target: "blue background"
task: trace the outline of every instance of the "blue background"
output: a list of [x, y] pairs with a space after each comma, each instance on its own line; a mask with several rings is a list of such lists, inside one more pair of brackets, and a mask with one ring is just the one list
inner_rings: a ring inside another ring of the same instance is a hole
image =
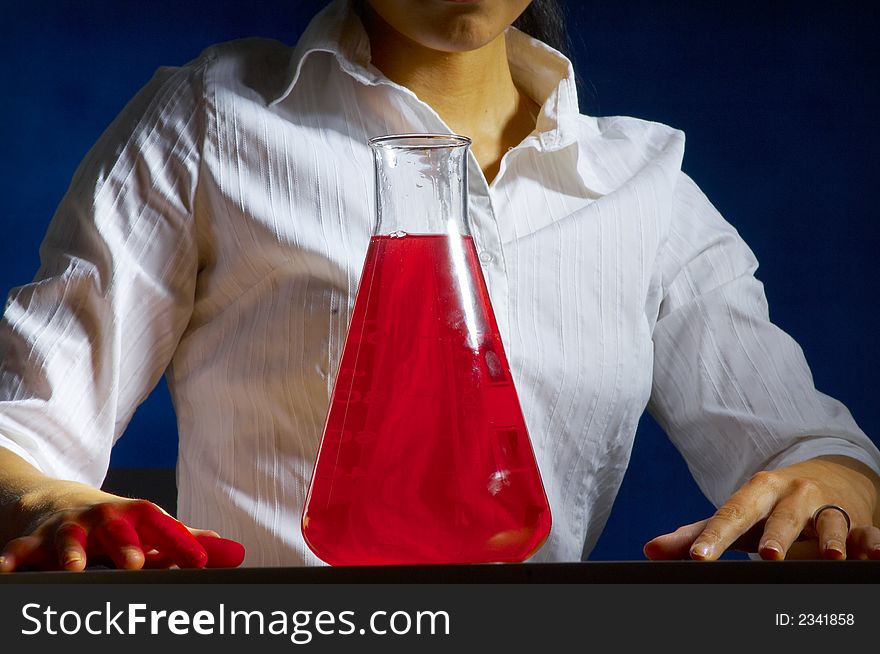
[[[878, 314], [875, 298], [880, 240], [877, 225], [878, 156], [878, 12], [865, 3], [776, 2], [772, 3], [671, 3], [620, 1], [612, 3], [569, 3], [570, 27], [581, 88], [581, 111], [599, 115], [628, 114], [669, 124], [686, 131], [688, 144], [684, 167], [752, 247], [762, 264], [757, 275], [765, 284], [773, 319], [800, 342], [812, 367], [817, 387], [843, 401], [875, 443], [880, 436], [880, 409], [876, 396]], [[244, 36], [267, 36], [293, 43], [319, 4], [298, 1], [154, 0], [147, 2], [36, 0], [27, 3], [3, 1], [0, 37], [0, 293], [30, 280], [38, 266], [38, 244], [78, 162], [119, 110], [160, 65], [183, 64], [212, 43]], [[642, 559], [641, 545], [653, 536], [710, 514], [713, 509], [697, 490], [682, 459], [647, 415], [640, 426], [631, 464], [607, 528], [591, 559]], [[176, 423], [163, 382], [138, 412], [113, 454], [113, 466], [167, 467], [176, 459]]]

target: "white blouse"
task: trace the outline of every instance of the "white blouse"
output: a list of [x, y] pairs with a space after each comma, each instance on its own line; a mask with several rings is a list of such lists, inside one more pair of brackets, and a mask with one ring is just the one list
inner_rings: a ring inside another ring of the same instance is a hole
[[[111, 125], [80, 166], [42, 244], [42, 266], [34, 282], [11, 292], [0, 332], [0, 442], [49, 475], [101, 485], [112, 446], [163, 373], [167, 375], [179, 424], [179, 518], [244, 543], [249, 566], [320, 564], [303, 542], [299, 520], [374, 218], [373, 163], [366, 140], [382, 133], [451, 131], [430, 107], [370, 65], [367, 35], [347, 1], [337, 0], [315, 18], [295, 48], [257, 38], [214, 46], [185, 67], [161, 69]], [[770, 322], [754, 255], [681, 169], [685, 136], [667, 126], [625, 117], [595, 118], [579, 114], [571, 64], [551, 48], [511, 28], [507, 34], [510, 66], [516, 83], [542, 107], [535, 131], [504, 156], [497, 178], [489, 185], [472, 155], [469, 162], [470, 217], [473, 234], [553, 515], [552, 533], [533, 561], [577, 560], [589, 553], [606, 522], [629, 459], [638, 420], [646, 405], [675, 442], [707, 497], [717, 505], [754, 473], [823, 454], [846, 454], [880, 470], [880, 454], [840, 403], [818, 392], [798, 344]]]

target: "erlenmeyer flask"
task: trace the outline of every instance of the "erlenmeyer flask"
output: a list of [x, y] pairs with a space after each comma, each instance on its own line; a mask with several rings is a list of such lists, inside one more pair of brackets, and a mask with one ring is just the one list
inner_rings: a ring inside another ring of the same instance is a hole
[[369, 246], [302, 519], [303, 538], [318, 557], [331, 565], [470, 563], [522, 561], [534, 553], [548, 537], [551, 521], [550, 511], [467, 222], [467, 152], [471, 140], [457, 135], [427, 135], [382, 136], [370, 140], [375, 165], [377, 222]]

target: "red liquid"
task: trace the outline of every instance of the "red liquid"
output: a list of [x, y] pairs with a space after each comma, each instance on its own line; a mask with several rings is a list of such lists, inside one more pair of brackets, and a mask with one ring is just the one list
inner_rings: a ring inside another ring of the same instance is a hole
[[369, 247], [302, 522], [305, 541], [321, 560], [333, 565], [508, 562], [521, 561], [535, 552], [549, 534], [552, 519], [471, 237], [439, 235], [373, 236]]

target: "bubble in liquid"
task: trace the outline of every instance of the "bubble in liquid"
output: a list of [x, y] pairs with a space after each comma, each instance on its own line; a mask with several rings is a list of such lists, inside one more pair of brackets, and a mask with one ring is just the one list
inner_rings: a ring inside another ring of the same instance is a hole
[[389, 234], [390, 239], [391, 238], [402, 238], [408, 235], [405, 231], [399, 230], [398, 230]]
[[487, 489], [492, 496], [496, 495], [506, 486], [510, 486], [509, 473], [507, 470], [498, 470], [490, 475]]

